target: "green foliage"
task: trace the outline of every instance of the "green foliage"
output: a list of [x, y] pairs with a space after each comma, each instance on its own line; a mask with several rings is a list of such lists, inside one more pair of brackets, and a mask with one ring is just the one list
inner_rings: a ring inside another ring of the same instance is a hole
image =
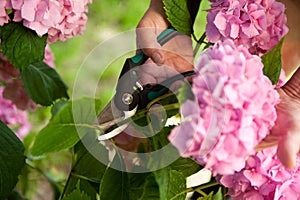
[[208, 195], [204, 197], [200, 197], [199, 200], [223, 200], [222, 190], [222, 186], [221, 188], [220, 186], [217, 192], [218, 193], [213, 194], [215, 193], [213, 191], [208, 194]]
[[128, 173], [130, 188], [129, 199], [141, 200], [144, 199], [159, 199], [158, 186], [153, 175], [154, 174], [150, 172], [148, 173]]
[[88, 98], [87, 97], [81, 99], [72, 101], [67, 103], [53, 118], [47, 126], [40, 131], [32, 148], [31, 153], [32, 155], [36, 156], [51, 152], [59, 151], [65, 149], [73, 147], [87, 132], [89, 130], [95, 127], [92, 125], [96, 118], [100, 108], [100, 100]]
[[91, 198], [86, 194], [78, 189], [75, 189], [75, 190], [64, 198], [61, 200], [91, 200]]
[[158, 182], [159, 187], [159, 191], [160, 199], [163, 200], [167, 200], [171, 199], [178, 200], [184, 200], [186, 195], [187, 194], [183, 191], [186, 189], [186, 179], [183, 175], [183, 174], [175, 170], [171, 170], [168, 166], [155, 172], [154, 173], [157, 184]]
[[191, 84], [189, 83], [184, 83], [181, 88], [179, 88], [177, 97], [180, 104], [181, 104], [187, 100], [189, 99], [192, 100], [194, 99], [194, 95], [191, 89]]
[[7, 56], [8, 61], [13, 64], [15, 68], [20, 69], [25, 69], [28, 65], [33, 63], [40, 62], [44, 59], [44, 52], [46, 44], [47, 36], [40, 37], [33, 31], [25, 27], [20, 23], [11, 22], [1, 27], [0, 28], [0, 34], [2, 53]]
[[167, 14], [168, 20], [175, 29], [184, 34], [192, 34], [193, 32], [193, 21], [191, 18], [188, 7], [187, 2], [187, 0], [163, 0], [164, 5], [166, 14]]
[[11, 192], [18, 180], [18, 176], [25, 162], [24, 151], [24, 147], [22, 143], [12, 131], [0, 120], [0, 199], [3, 199]]
[[170, 168], [173, 170], [175, 170], [181, 173], [186, 177], [187, 177], [197, 172], [202, 169], [202, 166], [198, 163], [190, 158], [186, 158], [180, 157], [170, 165]]
[[26, 91], [30, 97], [35, 102], [44, 106], [48, 106], [52, 104], [56, 99], [63, 98], [69, 98], [67, 92], [67, 87], [57, 72], [52, 68], [43, 62], [38, 62], [36, 63], [30, 64], [25, 68], [21, 71], [21, 75]]
[[100, 184], [100, 199], [106, 200], [115, 199], [124, 200], [128, 200], [129, 198], [129, 183], [128, 174], [126, 171], [126, 167], [122, 157], [123, 156], [118, 153], [120, 152], [116, 152], [116, 155], [115, 155], [110, 167], [108, 167], [104, 174]]
[[[72, 162], [73, 164], [71, 172], [66, 185], [64, 189], [63, 197], [69, 194], [75, 189], [79, 187], [81, 191], [83, 191], [91, 197], [91, 199], [96, 199], [96, 195], [100, 192], [99, 191], [100, 182], [107, 168], [107, 166], [103, 163], [108, 163], [108, 152], [106, 148], [98, 143], [96, 134], [91, 131], [79, 142], [75, 145], [74, 150], [74, 158]], [[90, 152], [96, 152], [98, 157], [94, 157]], [[89, 149], [86, 149], [86, 144], [89, 144]], [[101, 158], [102, 162], [99, 161]]]
[[277, 45], [276, 47], [275, 47], [269, 52], [263, 56], [262, 57], [262, 61], [264, 65], [263, 71], [264, 75], [265, 75], [271, 80], [272, 84], [276, 84], [278, 82], [282, 66], [281, 55], [281, 49], [284, 39], [282, 39]]

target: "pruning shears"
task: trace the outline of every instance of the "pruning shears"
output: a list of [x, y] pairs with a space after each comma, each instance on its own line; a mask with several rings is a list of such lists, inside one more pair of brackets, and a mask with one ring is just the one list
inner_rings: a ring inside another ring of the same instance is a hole
[[[119, 117], [110, 121], [101, 124], [102, 126], [107, 127], [103, 132], [98, 138], [98, 140], [106, 140], [111, 138], [117, 135], [123, 131], [130, 123], [120, 125], [120, 126], [112, 130], [109, 127], [118, 123], [121, 121], [131, 117], [138, 111], [146, 107], [151, 101], [164, 94], [168, 92], [170, 87], [175, 81], [184, 79], [184, 77], [190, 76], [195, 74], [195, 71], [190, 71], [179, 74], [167, 79], [160, 83], [155, 85], [147, 84], [144, 86], [139, 82], [140, 78], [138, 68], [147, 61], [149, 57], [141, 51], [131, 58], [127, 58], [120, 73], [118, 81], [116, 88], [116, 92], [114, 97], [111, 103], [110, 108], [112, 105], [116, 108]], [[157, 38], [158, 43], [162, 46], [170, 40], [176, 36], [181, 34], [172, 27], [163, 31]], [[104, 109], [100, 115], [107, 111]]]

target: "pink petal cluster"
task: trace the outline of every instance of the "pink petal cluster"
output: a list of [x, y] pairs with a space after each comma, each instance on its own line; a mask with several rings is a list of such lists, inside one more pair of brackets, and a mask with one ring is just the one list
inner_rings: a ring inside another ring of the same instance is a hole
[[6, 10], [11, 8], [10, 4], [10, 0], [4, 0], [0, 1], [0, 26], [3, 26], [4, 24], [9, 22], [9, 17], [6, 11]]
[[284, 15], [285, 8], [284, 4], [273, 0], [211, 0], [211, 9], [208, 10], [206, 32], [208, 41], [214, 43], [220, 40], [229, 39], [227, 38], [234, 40], [237, 44], [246, 46], [252, 54], [262, 55], [270, 50], [277, 45], [277, 44], [288, 31], [286, 24], [287, 20], [285, 13]]
[[201, 164], [212, 171], [214, 175], [219, 174], [231, 174], [242, 169], [248, 156], [254, 153], [254, 148], [269, 132], [275, 121], [276, 117], [275, 105], [279, 102], [279, 96], [268, 78], [264, 76], [262, 71], [263, 65], [259, 57], [249, 53], [248, 49], [242, 46], [236, 46], [232, 40], [227, 40], [217, 43], [200, 54], [195, 66], [197, 73], [193, 79], [192, 90], [195, 96], [195, 101], [188, 100], [181, 105], [180, 112], [184, 119], [180, 126], [175, 127], [170, 134], [169, 139], [183, 157], [193, 157]]
[[245, 168], [238, 172], [232, 175], [228, 175], [220, 176], [216, 179], [223, 185], [228, 188], [228, 193], [232, 198], [234, 200], [246, 199], [265, 200], [281, 200], [300, 199], [300, 158], [297, 159], [297, 166], [293, 170], [289, 170], [284, 167], [279, 160], [276, 155], [276, 147], [272, 147], [261, 151], [256, 154], [251, 156], [247, 159]]
[[48, 42], [51, 43], [55, 42], [58, 40], [64, 41], [67, 39], [80, 34], [84, 31], [87, 19], [86, 13], [88, 12], [87, 4], [93, 0], [4, 0], [0, 5], [0, 25], [8, 22], [8, 17], [6, 13], [6, 9], [12, 9], [14, 13], [14, 17], [13, 20], [17, 22], [22, 21], [25, 26], [37, 32], [38, 35], [41, 36], [47, 33], [48, 35]]
[[31, 124], [28, 121], [27, 116], [27, 112], [22, 110], [20, 110], [14, 105], [12, 101], [5, 99], [4, 99], [2, 94], [4, 90], [4, 89], [1, 85], [0, 88], [0, 120], [2, 121], [15, 131], [16, 135], [21, 139], [28, 134], [31, 128]]
[[[15, 104], [18, 109], [24, 110], [28, 109], [32, 111], [33, 110], [35, 109], [37, 105], [30, 98], [27, 94], [24, 87], [23, 83], [19, 75], [19, 70], [15, 69], [13, 65], [9, 63], [5, 57], [0, 54], [0, 82], [2, 82], [5, 86], [3, 90], [3, 98], [10, 100], [14, 104]], [[54, 64], [54, 56], [48, 44], [45, 49], [45, 55], [44, 62], [48, 64], [51, 67], [55, 67]]]

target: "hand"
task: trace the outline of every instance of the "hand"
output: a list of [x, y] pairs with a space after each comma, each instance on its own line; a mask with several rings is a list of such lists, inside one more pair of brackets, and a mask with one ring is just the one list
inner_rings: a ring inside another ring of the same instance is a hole
[[276, 106], [277, 116], [276, 120], [275, 125], [272, 129], [270, 135], [265, 138], [257, 147], [257, 151], [258, 150], [272, 146], [278, 144], [277, 155], [280, 160], [287, 168], [291, 168], [295, 167], [296, 163], [296, 157], [300, 150], [300, 86], [300, 69], [298, 69], [291, 79], [280, 89], [278, 90], [280, 97], [281, 102]]
[[144, 15], [138, 25], [136, 30], [137, 36], [137, 48], [141, 50], [148, 56], [151, 58], [152, 62], [148, 62], [144, 65], [140, 67], [141, 80], [142, 84], [151, 83], [158, 83], [175, 74], [180, 73], [187, 71], [193, 70], [193, 55], [192, 42], [190, 36], [184, 35], [177, 36], [169, 41], [162, 47], [160, 45], [156, 40], [156, 39], [159, 34], [170, 26], [163, 8], [162, 0], [152, 0], [149, 8]]
[[282, 48], [282, 60], [283, 68], [287, 76], [288, 76], [293, 72], [294, 72], [297, 67], [300, 66], [300, 49], [299, 51], [300, 43], [300, 28], [299, 24], [300, 10], [300, 1], [298, 0], [280, 0], [281, 2], [285, 4], [287, 17], [288, 18], [287, 25], [289, 27], [289, 31], [287, 35], [285, 37], [284, 42]]
[[[142, 51], [151, 58], [143, 65], [139, 67], [139, 73], [141, 77], [140, 83], [145, 86], [148, 83], [153, 84], [161, 82], [167, 78], [179, 73], [193, 70], [193, 51], [191, 38], [187, 35], [179, 35], [173, 38], [162, 47], [160, 45], [157, 41], [157, 36], [163, 31], [170, 27], [170, 25], [164, 12], [162, 0], [151, 0], [150, 6], [142, 18], [137, 27], [136, 33], [137, 37], [137, 48]], [[133, 132], [131, 127], [129, 126], [124, 132], [114, 138], [116, 145], [126, 149], [132, 150], [138, 147], [136, 140], [133, 142], [132, 134], [125, 134]], [[98, 122], [101, 124], [111, 121], [122, 114], [117, 112], [114, 105], [110, 102], [98, 117]]]

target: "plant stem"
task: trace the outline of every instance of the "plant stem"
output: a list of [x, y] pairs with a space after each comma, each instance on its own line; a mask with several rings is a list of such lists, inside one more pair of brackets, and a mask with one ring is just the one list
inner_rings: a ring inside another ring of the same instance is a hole
[[193, 36], [197, 43], [195, 48], [194, 51], [194, 55], [195, 57], [198, 52], [201, 44], [205, 42], [204, 41], [206, 37], [206, 33], [204, 32], [200, 38], [199, 40], [195, 39], [194, 33]]
[[169, 200], [173, 200], [180, 196], [189, 192], [193, 192], [195, 190], [192, 188], [187, 188], [187, 189], [177, 194]]
[[195, 188], [196, 192], [198, 189], [201, 190], [211, 187], [218, 185], [218, 184], [220, 184], [215, 181], [211, 182], [210, 182], [206, 184], [202, 185], [198, 186], [200, 187]]
[[194, 190], [203, 196], [206, 197], [208, 195], [200, 189], [199, 189]]

